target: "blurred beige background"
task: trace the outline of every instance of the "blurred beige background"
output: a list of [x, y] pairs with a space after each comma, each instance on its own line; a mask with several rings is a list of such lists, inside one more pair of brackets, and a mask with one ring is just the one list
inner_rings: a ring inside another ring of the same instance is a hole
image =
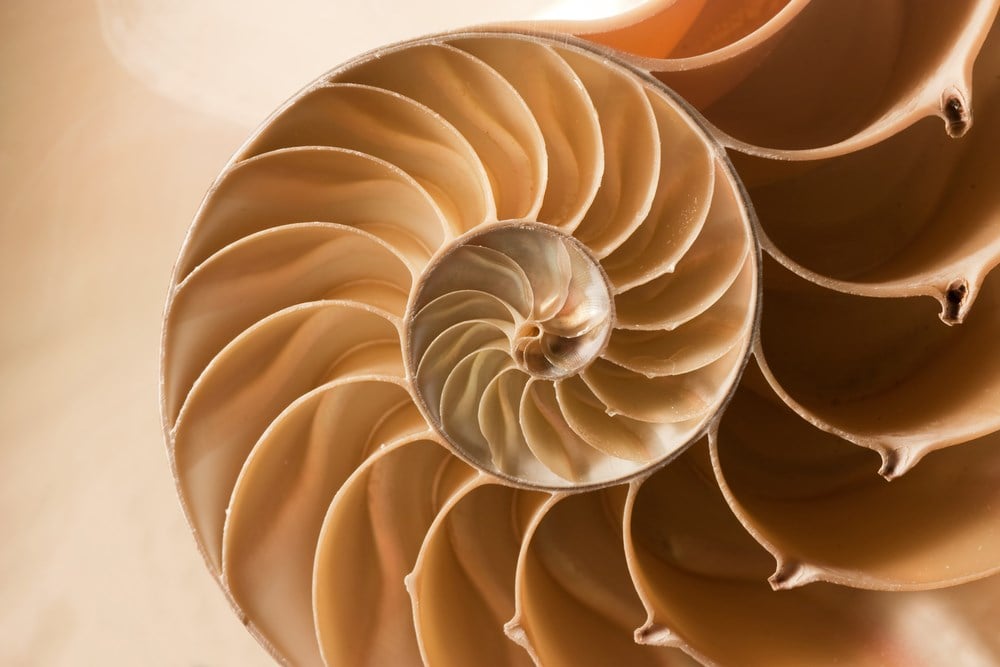
[[502, 5], [448, 0], [414, 3], [397, 0], [286, 0], [271, 3], [216, 0], [3, 0], [0, 9], [0, 545], [0, 665], [11, 667], [42, 665], [267, 665], [270, 661], [243, 629], [202, 564], [176, 500], [160, 432], [157, 392], [160, 322], [171, 266], [190, 220], [211, 180], [255, 124], [305, 83], [347, 58], [386, 43], [447, 28], [494, 20], [548, 16], [598, 16], [638, 2], [516, 0]]

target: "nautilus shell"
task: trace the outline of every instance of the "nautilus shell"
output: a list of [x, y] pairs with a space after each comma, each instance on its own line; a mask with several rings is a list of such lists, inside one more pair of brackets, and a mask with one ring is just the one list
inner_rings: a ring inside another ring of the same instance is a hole
[[1000, 342], [1000, 150], [1000, 32], [997, 1], [841, 0], [673, 0], [600, 22], [492, 26], [424, 38], [369, 53], [324, 75], [276, 111], [233, 157], [207, 195], [181, 251], [170, 293], [163, 339], [162, 412], [179, 495], [206, 562], [250, 630], [279, 661], [295, 665], [1000, 665]]

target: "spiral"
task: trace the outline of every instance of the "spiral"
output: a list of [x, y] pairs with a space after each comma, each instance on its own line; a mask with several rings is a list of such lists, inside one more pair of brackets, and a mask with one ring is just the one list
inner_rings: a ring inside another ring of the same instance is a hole
[[[581, 489], [624, 481], [669, 460], [702, 435], [728, 399], [746, 362], [757, 322], [759, 260], [748, 209], [725, 154], [701, 127], [698, 116], [653, 79], [574, 43], [508, 34], [468, 33], [409, 42], [357, 60], [317, 80], [275, 113], [240, 150], [213, 186], [194, 222], [177, 266], [164, 335], [164, 412], [181, 499], [207, 560], [265, 645], [294, 663], [310, 664], [344, 649], [336, 625], [313, 617], [312, 585], [335, 576], [337, 556], [324, 550], [344, 520], [343, 508], [393, 451], [413, 461], [414, 475], [441, 475], [444, 464], [475, 471], [506, 486], [546, 490]], [[272, 582], [267, 592], [254, 584], [263, 577]], [[321, 646], [308, 638], [317, 625]]]
[[208, 194], [185, 241], [171, 287], [164, 330], [161, 397], [170, 458], [183, 507], [208, 564], [247, 627], [280, 662], [298, 665], [498, 665], [883, 664], [948, 663], [955, 641], [973, 650], [964, 664], [991, 664], [1000, 653], [984, 601], [1000, 587], [1000, 542], [996, 528], [1000, 379], [996, 188], [983, 187], [996, 172], [1000, 0], [966, 0], [953, 4], [824, 0], [657, 0], [618, 17], [594, 22], [496, 26], [423, 38], [377, 50], [329, 72], [278, 109], [232, 158]]
[[[584, 486], [618, 480], [669, 457], [693, 439], [722, 405], [742, 366], [755, 316], [757, 259], [747, 216], [726, 161], [683, 106], [655, 82], [578, 47], [501, 35], [468, 35], [408, 44], [343, 67], [294, 98], [251, 139], [217, 183], [196, 222], [180, 261], [166, 344], [167, 410], [172, 420], [197, 408], [201, 394], [263, 339], [304, 318], [306, 302], [319, 313], [337, 312], [345, 321], [325, 335], [352, 340], [356, 322], [383, 321], [386, 329], [363, 353], [352, 347], [337, 351], [357, 356], [353, 371], [403, 377], [431, 427], [468, 461], [493, 474], [539, 487]], [[199, 420], [180, 418], [179, 444]], [[325, 367], [309, 388], [335, 376]], [[298, 396], [292, 393], [275, 398], [273, 410]], [[330, 355], [300, 363], [331, 364]], [[258, 403], [241, 406], [262, 414]]]

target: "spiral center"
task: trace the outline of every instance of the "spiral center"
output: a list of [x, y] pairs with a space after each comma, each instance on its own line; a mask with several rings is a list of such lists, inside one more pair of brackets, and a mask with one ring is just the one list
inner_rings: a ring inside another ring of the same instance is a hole
[[[458, 240], [430, 269], [417, 298], [413, 326], [417, 338], [443, 332], [429, 330], [441, 322], [439, 315], [446, 311], [456, 316], [448, 324], [485, 325], [504, 335], [509, 343], [509, 357], [517, 368], [534, 378], [552, 380], [570, 377], [582, 371], [596, 358], [607, 343], [613, 319], [613, 305], [608, 282], [600, 266], [587, 249], [574, 239], [554, 228], [535, 223], [504, 223]], [[496, 311], [499, 306], [508, 312]]]
[[582, 371], [597, 355], [604, 343], [610, 328], [606, 312], [593, 314], [586, 323], [588, 328], [580, 335], [570, 336], [547, 330], [544, 322], [528, 320], [522, 324], [512, 341], [512, 357], [520, 368], [535, 378], [553, 380], [569, 377]]
[[406, 316], [405, 361], [419, 402], [432, 423], [460, 450], [474, 460], [497, 457], [495, 452], [476, 455], [477, 444], [496, 423], [516, 430], [525, 393], [550, 390], [529, 385], [570, 379], [587, 371], [608, 345], [615, 317], [609, 282], [599, 263], [579, 241], [555, 228], [532, 221], [501, 222], [458, 238], [429, 264], [411, 299]]

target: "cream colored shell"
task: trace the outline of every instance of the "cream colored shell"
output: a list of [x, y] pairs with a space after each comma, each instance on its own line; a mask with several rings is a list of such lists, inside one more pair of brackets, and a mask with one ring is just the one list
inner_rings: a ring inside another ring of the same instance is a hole
[[[164, 332], [163, 411], [180, 497], [207, 562], [249, 627], [278, 659], [295, 665], [470, 665], [886, 664], [1000, 663], [1000, 645], [987, 637], [999, 584], [1000, 422], [996, 408], [999, 320], [1000, 279], [985, 277], [997, 260], [995, 190], [962, 195], [1000, 169], [989, 126], [971, 131], [971, 66], [982, 46], [976, 84], [992, 121], [1000, 49], [995, 2], [964, 0], [945, 12], [934, 3], [746, 2], [738, 20], [710, 29], [739, 3], [722, 0], [659, 2], [609, 23], [515, 27], [438, 36], [384, 49], [334, 70], [291, 99], [256, 132], [221, 174], [202, 206], [178, 261]], [[912, 246], [890, 258], [886, 233], [864, 248], [852, 239], [890, 206], [895, 192], [905, 213], [932, 199], [952, 204], [970, 238], [932, 247], [948, 234], [945, 214], [911, 229], [898, 213]], [[826, 25], [834, 34], [830, 53], [850, 53], [828, 77], [850, 110], [824, 126], [822, 105], [792, 106]], [[846, 74], [867, 62], [890, 94], [873, 102]], [[984, 137], [953, 151], [920, 118], [944, 116], [948, 134]], [[911, 168], [923, 150], [946, 157], [948, 173], [930, 178]], [[541, 28], [571, 32], [624, 53], [532, 32]], [[893, 27], [895, 51], [863, 37], [880, 25]], [[844, 26], [861, 17], [862, 47], [849, 51]], [[926, 627], [970, 649], [963, 654], [941, 649]], [[676, 87], [706, 115], [694, 111], [658, 80]], [[868, 183], [892, 172], [885, 191]]]
[[321, 475], [295, 492], [309, 499], [285, 528], [313, 541], [335, 492], [364, 461], [412, 441], [437, 440], [496, 480], [534, 488], [584, 488], [621, 481], [673, 458], [702, 434], [729, 396], [749, 353], [758, 297], [758, 259], [747, 210], [727, 160], [684, 105], [655, 81], [575, 45], [501, 35], [467, 35], [421, 41], [349, 64], [296, 96], [250, 140], [210, 193], [184, 247], [165, 337], [166, 403], [182, 499], [211, 565], [232, 582], [236, 599], [281, 654], [296, 658], [298, 649], [266, 620], [287, 609], [244, 599], [234, 580], [246, 566], [263, 501], [292, 482], [281, 466], [316, 468]]

